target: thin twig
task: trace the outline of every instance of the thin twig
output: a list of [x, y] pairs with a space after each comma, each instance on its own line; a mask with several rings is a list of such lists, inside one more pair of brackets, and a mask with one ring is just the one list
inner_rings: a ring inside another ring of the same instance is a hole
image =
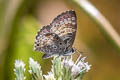
[[99, 28], [105, 36], [112, 44], [115, 48], [116, 49], [120, 52], [120, 37], [118, 33], [117, 33], [113, 27], [109, 22], [96, 8], [87, 0], [73, 0], [73, 2], [75, 2], [84, 12], [88, 14], [90, 18], [92, 18], [93, 21], [97, 24], [98, 24]]

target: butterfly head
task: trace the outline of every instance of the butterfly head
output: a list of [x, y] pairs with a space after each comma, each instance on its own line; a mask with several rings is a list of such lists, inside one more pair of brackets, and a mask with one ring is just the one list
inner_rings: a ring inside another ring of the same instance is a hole
[[65, 51], [64, 56], [68, 56], [74, 54], [75, 53], [75, 49], [73, 48], [70, 50]]

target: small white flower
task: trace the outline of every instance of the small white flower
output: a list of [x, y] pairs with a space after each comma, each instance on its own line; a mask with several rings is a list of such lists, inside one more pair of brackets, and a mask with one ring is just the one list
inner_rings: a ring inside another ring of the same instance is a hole
[[15, 72], [16, 78], [14, 79], [19, 80], [25, 80], [26, 78], [24, 75], [25, 70], [24, 66], [25, 67], [24, 61], [23, 63], [21, 60], [16, 60], [15, 63], [14, 74]]
[[40, 69], [40, 64], [37, 63], [37, 61], [35, 61], [31, 58], [29, 58], [29, 67], [34, 67], [38, 69]]
[[79, 59], [76, 65], [80, 68], [80, 72], [84, 72], [82, 71], [88, 72], [90, 69], [91, 65], [89, 65], [87, 64], [89, 63], [84, 61], [86, 57], [82, 57], [84, 58]]
[[65, 67], [71, 67], [75, 64], [74, 63], [72, 60], [72, 56], [69, 60], [69, 58], [63, 60], [62, 63], [64, 66]]
[[16, 60], [15, 63], [15, 68], [20, 67], [24, 68], [25, 65], [24, 62], [23, 62], [20, 60]]
[[32, 74], [33, 79], [34, 77], [38, 80], [43, 80], [41, 68], [40, 64], [38, 64], [38, 62], [33, 60], [32, 58], [29, 58], [29, 69], [30, 67], [29, 73]]
[[43, 75], [45, 79], [46, 80], [56, 80], [53, 73], [52, 72], [48, 72], [48, 75]]
[[73, 77], [77, 77], [75, 76], [78, 75], [80, 72], [80, 70], [78, 66], [74, 65], [73, 64], [72, 71], [71, 70]]

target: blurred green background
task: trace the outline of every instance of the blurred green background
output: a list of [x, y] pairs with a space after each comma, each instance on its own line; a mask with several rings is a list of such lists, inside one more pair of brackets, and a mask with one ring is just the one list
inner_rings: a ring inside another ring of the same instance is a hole
[[[85, 75], [83, 80], [120, 80], [120, 57], [119, 53], [120, 53], [102, 33], [94, 21], [77, 6], [76, 5], [72, 0], [0, 0], [0, 80], [14, 80], [15, 76], [13, 71], [14, 65], [14, 63], [16, 59], [20, 59], [24, 61], [27, 69], [25, 73], [27, 77], [27, 79], [25, 80], [31, 80], [31, 78], [27, 71], [29, 66], [28, 65], [28, 61], [29, 57], [31, 57], [38, 61], [41, 64], [43, 72], [45, 74], [49, 71], [51, 67], [51, 63], [50, 59], [45, 60], [41, 59], [42, 54], [33, 51], [33, 48], [35, 36], [38, 30], [42, 25], [46, 25], [50, 23], [57, 15], [64, 11], [72, 9], [76, 11], [78, 24], [78, 29], [76, 38], [75, 42], [73, 46], [77, 48], [79, 50], [83, 52], [83, 56], [87, 56], [87, 61], [92, 65], [91, 70]], [[116, 32], [120, 34], [120, 0], [89, 0], [109, 21], [113, 26], [116, 31]], [[74, 58], [75, 60], [77, 56], [75, 53]]]

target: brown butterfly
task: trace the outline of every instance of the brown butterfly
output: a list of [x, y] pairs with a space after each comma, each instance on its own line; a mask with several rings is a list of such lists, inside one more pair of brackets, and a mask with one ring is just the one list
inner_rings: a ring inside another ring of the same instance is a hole
[[34, 50], [37, 51], [43, 52], [45, 54], [41, 57], [44, 58], [49, 58], [55, 55], [63, 56], [67, 56], [73, 54], [75, 51], [72, 46], [74, 42], [76, 34], [77, 28], [77, 24], [76, 15], [75, 11], [71, 10], [69, 11], [67, 11], [62, 13], [55, 18], [49, 25], [45, 26], [42, 27], [38, 32], [36, 36], [34, 47]]

